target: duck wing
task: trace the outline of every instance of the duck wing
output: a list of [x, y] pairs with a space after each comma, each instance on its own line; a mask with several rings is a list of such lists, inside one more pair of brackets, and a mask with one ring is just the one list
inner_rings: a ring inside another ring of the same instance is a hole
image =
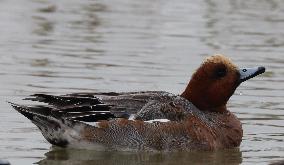
[[100, 120], [108, 120], [116, 118], [123, 118], [132, 120], [135, 119], [144, 121], [157, 119], [180, 120], [185, 113], [184, 109], [176, 105], [175, 101], [178, 96], [162, 91], [145, 91], [143, 92], [127, 92], [117, 93], [113, 92], [105, 93], [76, 93], [58, 96], [45, 94], [35, 94], [24, 100], [30, 100], [47, 104], [43, 105], [23, 106], [21, 105], [12, 104], [13, 107], [21, 113], [25, 115], [38, 114], [44, 116], [50, 116], [72, 120], [86, 122], [96, 122]]

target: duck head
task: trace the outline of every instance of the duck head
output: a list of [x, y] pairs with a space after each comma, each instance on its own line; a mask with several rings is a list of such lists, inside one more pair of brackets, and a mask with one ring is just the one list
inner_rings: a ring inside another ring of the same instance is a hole
[[247, 80], [265, 72], [265, 67], [245, 68], [239, 68], [228, 58], [222, 55], [214, 55], [205, 59], [205, 60], [193, 75], [185, 91], [180, 95], [190, 101], [199, 109], [205, 111], [223, 112], [227, 110], [226, 107], [227, 102], [234, 92], [237, 87], [243, 82]]

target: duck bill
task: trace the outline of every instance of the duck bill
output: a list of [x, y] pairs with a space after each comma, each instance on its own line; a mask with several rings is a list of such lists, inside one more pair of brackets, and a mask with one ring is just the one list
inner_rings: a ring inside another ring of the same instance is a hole
[[241, 83], [256, 76], [261, 74], [265, 72], [265, 67], [256, 67], [252, 68], [242, 68], [239, 70], [240, 76], [239, 82]]

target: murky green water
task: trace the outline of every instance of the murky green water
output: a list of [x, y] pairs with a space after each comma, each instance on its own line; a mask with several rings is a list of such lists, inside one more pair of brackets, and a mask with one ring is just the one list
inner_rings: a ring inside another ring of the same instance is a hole
[[[284, 35], [284, 3], [280, 0], [205, 0], [197, 1], [179, 0], [175, 1], [169, 0], [89, 0], [85, 1], [75, 0], [0, 0], [0, 134], [0, 158], [9, 160], [13, 164], [133, 164], [267, 164], [274, 161], [284, 159]], [[223, 53], [230, 57], [240, 66], [250, 66], [263, 65], [267, 67], [267, 72], [263, 75], [241, 85], [231, 99], [229, 104], [230, 110], [236, 113], [243, 123], [244, 133], [243, 141], [239, 150], [230, 150], [214, 152], [176, 153], [146, 153], [100, 152], [80, 150], [64, 150], [51, 147], [44, 139], [36, 127], [25, 118], [12, 109], [6, 102], [7, 100], [22, 103], [21, 98], [36, 92], [41, 92], [53, 94], [61, 94], [73, 92], [100, 91], [164, 90], [179, 94], [184, 89], [191, 74], [200, 63], [205, 56], [215, 53]]]

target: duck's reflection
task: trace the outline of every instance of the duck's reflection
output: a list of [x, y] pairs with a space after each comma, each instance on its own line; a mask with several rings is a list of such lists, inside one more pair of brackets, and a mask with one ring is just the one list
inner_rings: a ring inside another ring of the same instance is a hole
[[82, 150], [68, 149], [64, 149], [53, 147], [50, 151], [45, 154], [46, 158], [37, 163], [41, 165], [46, 164], [52, 165], [55, 164], [64, 164], [73, 165], [78, 164], [83, 165], [98, 164], [102, 164], [106, 165], [111, 164], [125, 164], [129, 165], [134, 164], [165, 164], [163, 165], [172, 164], [219, 164], [234, 165], [241, 164], [242, 160], [242, 155], [239, 149], [227, 150], [212, 152], [206, 152], [202, 151], [194, 152], [184, 152], [164, 153], [142, 152], [130, 152], [100, 151]]

